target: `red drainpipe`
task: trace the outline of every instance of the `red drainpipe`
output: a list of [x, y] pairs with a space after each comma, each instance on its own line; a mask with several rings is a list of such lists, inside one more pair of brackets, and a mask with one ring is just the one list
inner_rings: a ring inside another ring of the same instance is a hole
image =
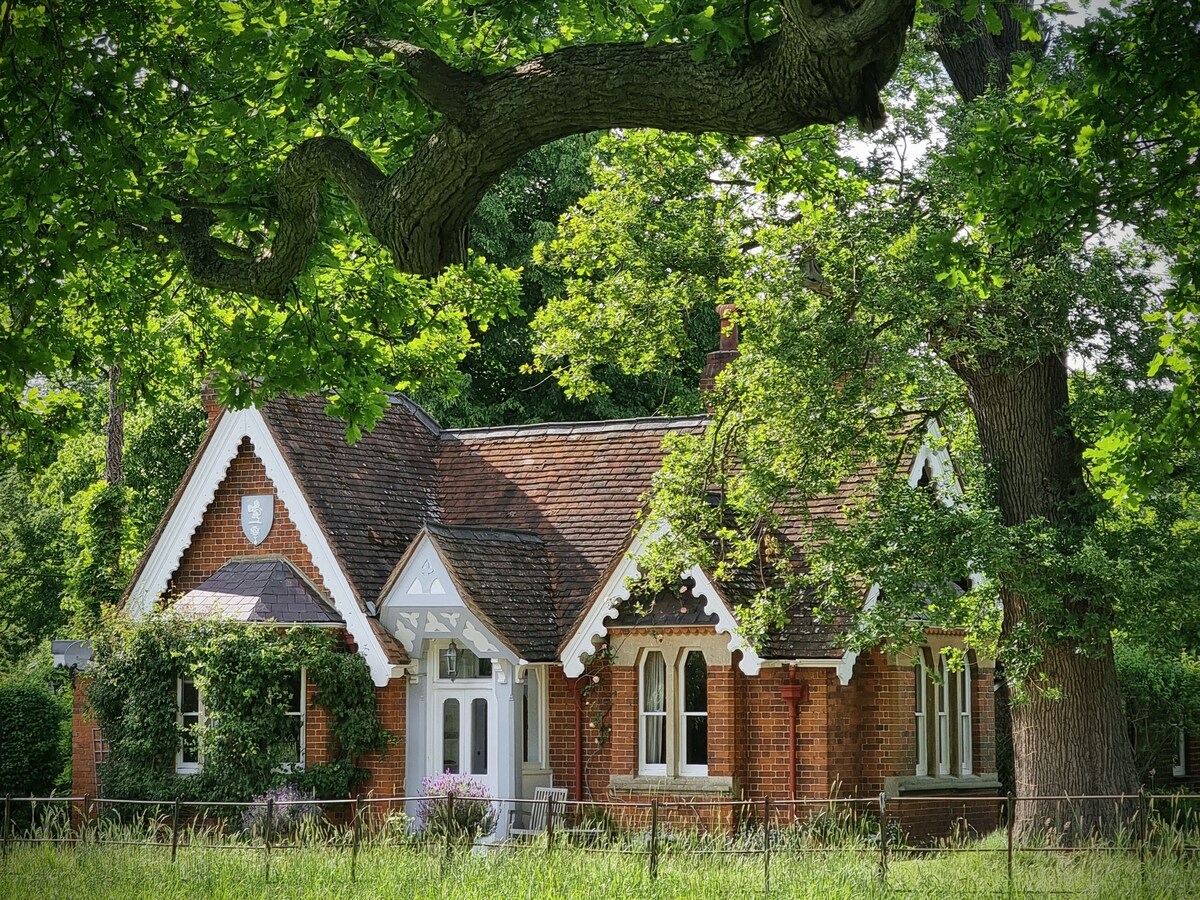
[[809, 692], [807, 683], [795, 681], [795, 667], [788, 666], [788, 680], [780, 684], [780, 696], [788, 703], [789, 721], [789, 796], [792, 801], [797, 799], [796, 773], [798, 749], [797, 724], [799, 704], [808, 700]]
[[585, 682], [585, 676], [580, 676], [575, 682], [575, 783], [576, 795], [574, 799], [578, 801], [583, 801], [583, 746], [584, 742], [583, 733], [583, 696], [582, 689]]

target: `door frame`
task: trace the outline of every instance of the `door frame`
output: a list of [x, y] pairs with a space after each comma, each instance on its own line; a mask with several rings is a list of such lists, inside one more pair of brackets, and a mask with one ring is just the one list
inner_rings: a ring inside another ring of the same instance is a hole
[[[495, 667], [492, 676], [487, 678], [450, 680], [439, 678], [438, 662], [441, 651], [447, 642], [431, 642], [428, 651], [429, 679], [427, 733], [430, 737], [426, 754], [426, 773], [433, 775], [442, 773], [443, 734], [444, 724], [443, 707], [446, 700], [453, 698], [459, 701], [459, 732], [460, 773], [480, 779], [494, 796], [499, 796], [499, 767], [502, 763], [499, 744], [498, 697], [495, 682]], [[487, 774], [480, 775], [471, 773], [472, 718], [470, 712], [471, 701], [482, 698], [487, 704]]]

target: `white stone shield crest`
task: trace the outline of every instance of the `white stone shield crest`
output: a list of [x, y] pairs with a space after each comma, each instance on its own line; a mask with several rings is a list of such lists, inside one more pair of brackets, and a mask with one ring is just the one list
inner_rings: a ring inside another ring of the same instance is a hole
[[246, 537], [252, 545], [256, 546], [262, 543], [269, 533], [273, 522], [274, 495], [246, 495], [241, 498], [241, 521], [242, 529]]

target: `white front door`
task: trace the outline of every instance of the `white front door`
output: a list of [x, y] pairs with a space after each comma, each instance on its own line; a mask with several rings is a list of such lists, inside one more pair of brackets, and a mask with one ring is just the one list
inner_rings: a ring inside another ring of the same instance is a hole
[[436, 755], [432, 771], [472, 775], [494, 786], [496, 750], [495, 745], [495, 714], [494, 691], [490, 689], [452, 689], [439, 686], [435, 690], [436, 697], [433, 748]]
[[496, 694], [490, 660], [478, 660], [464, 650], [462, 655], [471, 657], [453, 680], [447, 677], [444, 665], [433, 669], [430, 710], [431, 719], [429, 733], [433, 738], [429, 747], [428, 772], [433, 773], [449, 772], [471, 776], [484, 783], [494, 796], [498, 794], [499, 774]]

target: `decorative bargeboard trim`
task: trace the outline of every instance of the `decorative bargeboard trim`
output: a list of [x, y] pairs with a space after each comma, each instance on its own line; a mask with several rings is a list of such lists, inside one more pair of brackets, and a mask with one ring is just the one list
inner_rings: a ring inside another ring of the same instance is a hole
[[195, 470], [129, 596], [126, 609], [135, 620], [152, 611], [157, 600], [166, 590], [169, 583], [239, 449], [244, 438], [249, 438], [284, 507], [306, 546], [336, 608], [368, 663], [375, 686], [384, 687], [392, 675], [392, 667], [328, 541], [260, 411], [254, 407], [243, 410], [224, 412]]

